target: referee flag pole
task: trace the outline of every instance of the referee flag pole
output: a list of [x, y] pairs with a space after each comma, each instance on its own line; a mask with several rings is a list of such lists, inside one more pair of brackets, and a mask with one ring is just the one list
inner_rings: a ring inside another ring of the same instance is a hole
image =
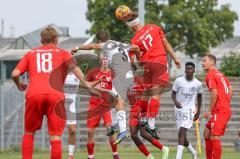
[[196, 120], [195, 125], [196, 123], [196, 127], [197, 141], [197, 145], [198, 153], [200, 156], [202, 152], [201, 141], [199, 129], [199, 120], [200, 119]]

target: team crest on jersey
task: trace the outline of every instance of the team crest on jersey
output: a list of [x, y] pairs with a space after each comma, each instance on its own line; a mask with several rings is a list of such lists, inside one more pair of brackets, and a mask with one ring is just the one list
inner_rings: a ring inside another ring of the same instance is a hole
[[192, 87], [190, 91], [193, 93], [197, 91], [197, 88], [196, 87]]

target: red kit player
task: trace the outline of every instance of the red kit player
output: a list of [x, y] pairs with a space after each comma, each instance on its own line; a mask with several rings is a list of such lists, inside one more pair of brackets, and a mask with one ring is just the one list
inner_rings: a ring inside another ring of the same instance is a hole
[[[42, 46], [34, 49], [25, 54], [12, 73], [12, 77], [19, 90], [23, 91], [27, 88], [26, 98], [25, 115], [25, 119], [24, 123], [25, 129], [22, 142], [22, 159], [32, 159], [33, 151], [34, 135], [37, 130], [41, 129], [44, 114], [47, 116], [48, 131], [50, 136], [51, 150], [51, 159], [62, 159], [62, 153], [61, 136], [65, 127], [66, 120], [65, 122], [64, 96], [63, 87], [66, 76], [68, 70], [72, 70], [75, 75], [86, 87], [91, 88], [90, 84], [84, 80], [84, 76], [81, 70], [76, 66], [71, 54], [64, 50], [59, 48], [56, 46], [58, 42], [57, 33], [55, 29], [51, 27], [47, 27], [41, 31], [41, 40]], [[28, 87], [20, 81], [20, 75], [26, 72], [28, 72], [30, 80]], [[52, 85], [51, 86], [51, 81], [56, 84]]]
[[131, 43], [138, 46], [141, 51], [141, 58], [140, 62], [142, 63], [144, 70], [143, 79], [144, 77], [145, 91], [145, 97], [140, 100], [141, 105], [148, 105], [148, 115], [147, 113], [148, 121], [146, 124], [146, 130], [155, 138], [159, 139], [158, 135], [155, 129], [155, 119], [158, 113], [160, 106], [160, 96], [164, 89], [168, 85], [169, 79], [168, 70], [167, 53], [169, 53], [177, 67], [180, 68], [180, 62], [177, 58], [171, 46], [166, 38], [164, 33], [160, 27], [154, 24], [149, 24], [144, 26], [140, 24], [140, 20], [136, 13], [132, 13], [132, 17], [128, 20], [127, 24], [135, 33], [134, 37], [132, 38]]
[[204, 131], [205, 142], [206, 146], [206, 158], [209, 159], [221, 159], [222, 148], [221, 145], [221, 141], [220, 137], [224, 135], [227, 124], [231, 116], [231, 112], [230, 103], [233, 92], [232, 86], [231, 85], [228, 79], [218, 70], [217, 70], [215, 66], [216, 62], [216, 58], [214, 55], [208, 54], [202, 59], [202, 64], [204, 71], [206, 71], [207, 75], [206, 76], [206, 82], [208, 89], [209, 87], [210, 95], [210, 106], [209, 111], [210, 112], [206, 113], [206, 117], [210, 117], [210, 119], [206, 125], [206, 127]]
[[[116, 117], [115, 118], [111, 116], [111, 113], [112, 103], [110, 99], [111, 95], [105, 92], [101, 92], [101, 97], [91, 96], [89, 101], [88, 114], [87, 122], [88, 132], [87, 144], [88, 154], [88, 159], [93, 159], [94, 157], [94, 136], [96, 129], [99, 125], [102, 117], [104, 121], [104, 126], [106, 126], [108, 132], [109, 131], [110, 131], [111, 126], [114, 125], [113, 122], [112, 118], [115, 119]], [[108, 61], [106, 57], [100, 55], [100, 61], [101, 65], [100, 68], [95, 68], [91, 70], [87, 73], [87, 80], [90, 81], [95, 81], [101, 79], [101, 82], [99, 83], [100, 87], [104, 89], [111, 90], [112, 88], [112, 73], [110, 69], [108, 67]], [[112, 148], [113, 158], [116, 159], [120, 159], [119, 154], [118, 156], [117, 144], [113, 144], [115, 143], [115, 139], [111, 134], [109, 137], [109, 142]], [[117, 124], [117, 121], [115, 120], [114, 124]]]

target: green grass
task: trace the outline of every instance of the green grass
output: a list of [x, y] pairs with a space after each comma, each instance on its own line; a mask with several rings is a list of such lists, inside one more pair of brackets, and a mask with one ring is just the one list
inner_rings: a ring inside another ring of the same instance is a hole
[[[145, 157], [134, 147], [127, 147], [121, 146], [119, 152], [121, 159], [145, 159]], [[101, 147], [97, 146], [95, 150], [95, 159], [112, 159], [111, 150], [110, 152], [110, 147]], [[4, 151], [0, 151], [0, 158], [3, 159], [20, 159], [21, 157], [21, 153], [16, 148]], [[232, 149], [227, 148], [229, 149], [224, 149], [222, 159], [239, 159], [240, 153], [240, 152], [236, 152]], [[49, 155], [49, 151], [35, 150], [33, 159], [46, 159], [50, 158]], [[87, 153], [84, 147], [81, 147], [75, 154], [75, 159], [87, 159]], [[151, 147], [150, 149], [155, 158], [156, 159], [161, 159], [162, 157], [161, 152], [157, 151], [157, 150]], [[170, 153], [169, 159], [175, 159], [176, 152], [176, 148], [171, 148]], [[183, 157], [183, 159], [192, 159], [191, 155], [185, 151]], [[67, 154], [66, 149], [64, 149], [63, 158], [63, 159], [67, 159]], [[203, 157], [199, 157], [199, 159], [203, 159]]]

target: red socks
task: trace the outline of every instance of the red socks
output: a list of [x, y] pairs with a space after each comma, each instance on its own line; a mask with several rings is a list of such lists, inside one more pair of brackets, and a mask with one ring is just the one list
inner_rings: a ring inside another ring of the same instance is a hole
[[140, 151], [147, 157], [150, 155], [150, 152], [149, 152], [144, 144], [141, 144], [137, 146]]
[[94, 153], [94, 143], [87, 143], [88, 156], [89, 155], [93, 155]]
[[152, 98], [149, 103], [148, 114], [147, 113], [148, 117], [149, 118], [155, 118], [157, 116], [159, 108], [160, 108], [160, 101]]
[[205, 139], [205, 143], [206, 155], [206, 159], [213, 159], [212, 156], [213, 158], [212, 151], [212, 144], [211, 139]]
[[162, 150], [163, 146], [157, 139], [153, 139], [152, 142], [153, 145], [161, 150]]
[[118, 145], [113, 143], [116, 141], [113, 140], [111, 140], [109, 141], [112, 149], [112, 152], [115, 153], [118, 151], [117, 146]]
[[62, 144], [61, 140], [53, 140], [49, 143], [51, 143], [51, 159], [62, 159]]
[[212, 153], [213, 159], [221, 159], [221, 155], [222, 151], [221, 142], [219, 139], [213, 139], [211, 140], [212, 146]]
[[25, 134], [23, 135], [22, 146], [22, 159], [32, 159], [33, 152], [33, 148], [34, 144], [33, 145], [34, 140], [34, 136], [29, 134]]

